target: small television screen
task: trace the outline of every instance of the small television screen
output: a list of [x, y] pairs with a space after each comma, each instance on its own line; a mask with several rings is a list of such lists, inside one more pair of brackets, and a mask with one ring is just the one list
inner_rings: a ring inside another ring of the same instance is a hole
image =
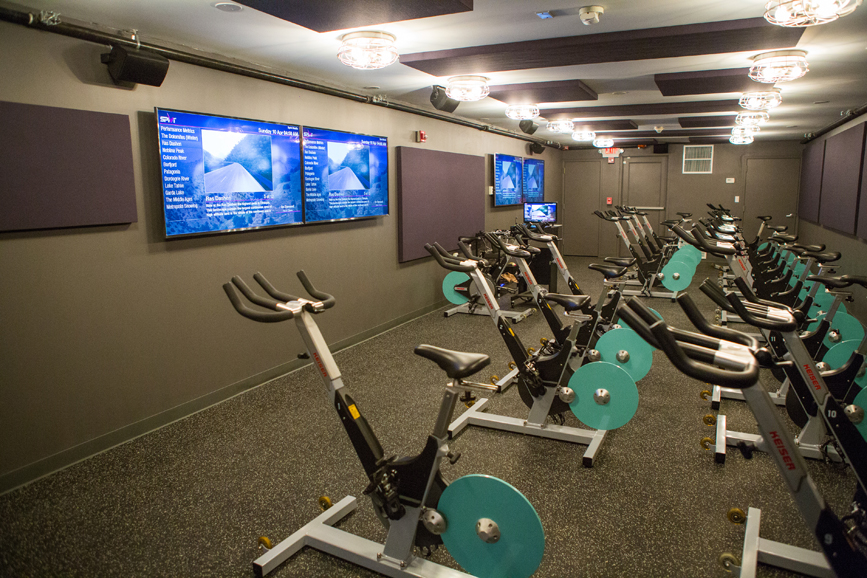
[[523, 180], [522, 157], [500, 154], [494, 154], [494, 206], [501, 206], [520, 205], [523, 200], [522, 186]]
[[389, 211], [388, 200], [388, 145], [386, 137], [373, 136], [337, 131], [304, 127], [302, 133], [302, 146], [304, 158], [305, 223], [354, 219], [387, 215]]
[[523, 199], [525, 203], [540, 203], [544, 202], [544, 160], [538, 159], [528, 158], [523, 161]]
[[531, 222], [555, 223], [557, 219], [557, 203], [528, 203], [524, 203], [524, 222]]
[[302, 224], [301, 152], [299, 126], [156, 108], [164, 206], [166, 237], [219, 233], [270, 227]]

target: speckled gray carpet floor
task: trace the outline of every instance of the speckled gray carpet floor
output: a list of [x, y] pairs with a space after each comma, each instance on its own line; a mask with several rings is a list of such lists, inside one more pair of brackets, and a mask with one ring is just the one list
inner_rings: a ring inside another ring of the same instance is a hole
[[[336, 501], [349, 494], [359, 497], [360, 508], [339, 527], [377, 541], [386, 537], [367, 499], [361, 495], [367, 480], [329, 403], [319, 376], [307, 367], [0, 497], [0, 576], [251, 576], [259, 535], [281, 540], [319, 514], [317, 498], [324, 494]], [[582, 467], [583, 446], [471, 427], [450, 444], [464, 455], [454, 466], [443, 464], [447, 480], [471, 473], [489, 474], [508, 481], [526, 495], [542, 519], [547, 539], [545, 557], [535, 576], [545, 578], [645, 576], [654, 577], [725, 577], [716, 559], [725, 550], [739, 557], [744, 528], [727, 522], [726, 511], [733, 506], [762, 508], [762, 537], [817, 549], [769, 457], [758, 452], [749, 462], [732, 450], [725, 465], [717, 465], [698, 442], [714, 430], [701, 422], [711, 405], [698, 396], [705, 385], [682, 375], [657, 351], [651, 371], [639, 384], [640, 404], [633, 421], [608, 435], [593, 468]], [[434, 364], [411, 354], [418, 342], [491, 354], [494, 363], [479, 376], [507, 372], [508, 353], [489, 317], [460, 315], [446, 319], [437, 311], [335, 355], [346, 382], [389, 454], [408, 455], [419, 452], [434, 422], [446, 377]], [[273, 577], [349, 577], [375, 574], [307, 548], [275, 570]], [[833, 465], [811, 462], [811, 474], [837, 513], [851, 500], [855, 477]], [[729, 429], [757, 433], [755, 422], [743, 402], [722, 401]], [[601, 288], [600, 275], [585, 268], [591, 259], [567, 258], [568, 266], [595, 300]], [[520, 418], [528, 412], [513, 388], [493, 399], [493, 411]], [[540, 315], [533, 315], [515, 328], [525, 345], [535, 345], [548, 329]], [[654, 299], [651, 304], [674, 326], [690, 327], [679, 307], [667, 300]], [[717, 274], [708, 263], [701, 264], [691, 292], [710, 318], [713, 307], [695, 288], [704, 277]], [[436, 562], [457, 567], [442, 548], [432, 555]], [[792, 576], [763, 566], [759, 576]], [[772, 389], [779, 384], [768, 375], [762, 381]], [[324, 315], [341, 315], [340, 303]], [[566, 425], [580, 425], [570, 414]]]

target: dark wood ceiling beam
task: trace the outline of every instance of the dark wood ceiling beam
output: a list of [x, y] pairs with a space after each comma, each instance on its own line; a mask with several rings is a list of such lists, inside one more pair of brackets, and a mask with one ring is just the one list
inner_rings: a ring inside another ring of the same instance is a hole
[[702, 128], [713, 127], [734, 126], [736, 115], [732, 114], [733, 115], [713, 116], [689, 117], [681, 117], [677, 119], [682, 128]]
[[543, 102], [547, 103], [592, 100], [598, 100], [598, 94], [583, 82], [577, 79], [573, 80], [501, 85], [490, 86], [490, 97], [508, 104], [530, 104]]
[[696, 95], [743, 92], [765, 88], [769, 85], [756, 82], [749, 78], [749, 68], [697, 71], [679, 73], [659, 74], [654, 75], [654, 81], [662, 94], [668, 96]]
[[470, 47], [401, 55], [400, 63], [435, 76], [445, 76], [578, 65], [690, 56], [782, 48], [796, 46], [805, 29], [775, 26], [760, 18], [747, 19], [595, 34]]
[[667, 129], [658, 134], [655, 130], [647, 131], [633, 131], [620, 134], [614, 133], [607, 133], [601, 136], [613, 137], [615, 140], [623, 138], [645, 138], [650, 137], [655, 138], [678, 137], [713, 137], [730, 136], [730, 131], [717, 129], [704, 130], [700, 129], [690, 130], [681, 130], [677, 129], [671, 130]]
[[271, 0], [236, 0], [238, 3], [317, 32], [324, 32], [417, 19], [469, 11], [473, 11], [473, 0], [365, 0], [361, 2], [348, 2], [344, 0], [282, 0], [278, 2]]
[[681, 102], [677, 103], [662, 103], [570, 108], [544, 109], [541, 111], [542, 115], [549, 120], [559, 119], [613, 117], [627, 117], [661, 115], [674, 115], [690, 113], [710, 113], [739, 111], [740, 107], [737, 99], [727, 100]]
[[574, 131], [590, 131], [594, 132], [615, 131], [632, 131], [637, 129], [638, 125], [633, 120], [609, 120], [607, 121], [581, 122], [575, 124]]

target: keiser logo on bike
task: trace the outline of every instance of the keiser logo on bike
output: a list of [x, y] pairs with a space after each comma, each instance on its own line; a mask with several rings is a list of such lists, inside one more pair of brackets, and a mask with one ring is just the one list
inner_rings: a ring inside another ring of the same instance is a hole
[[805, 370], [813, 385], [815, 390], [821, 390], [821, 386], [809, 365], [805, 364], [804, 366]]
[[771, 431], [770, 435], [778, 451], [782, 457], [784, 462], [789, 470], [795, 470], [796, 468], [794, 463], [792, 459], [784, 445], [782, 440], [779, 435], [776, 431]]
[[319, 353], [314, 352], [313, 357], [317, 365], [317, 366], [324, 377], [328, 377], [327, 372], [318, 354]]
[[489, 309], [493, 310], [494, 309], [493, 305], [490, 300], [489, 296], [485, 293], [484, 296], [489, 308]]

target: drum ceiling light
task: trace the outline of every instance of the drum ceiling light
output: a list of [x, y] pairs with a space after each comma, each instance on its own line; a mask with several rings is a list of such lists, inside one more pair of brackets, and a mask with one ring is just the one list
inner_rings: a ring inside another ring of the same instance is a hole
[[595, 140], [596, 136], [595, 132], [587, 131], [577, 131], [572, 133], [573, 140], [581, 142], [587, 142]]
[[769, 120], [769, 114], [766, 112], [743, 112], [738, 114], [735, 120], [736, 125], [743, 126], [756, 126], [763, 124]]
[[451, 99], [465, 102], [474, 101], [480, 101], [489, 95], [490, 89], [487, 83], [488, 77], [473, 75], [464, 75], [450, 78], [447, 83], [446, 94]]
[[774, 83], [791, 81], [802, 77], [809, 71], [805, 50], [779, 50], [760, 54], [752, 58], [754, 62], [750, 69], [749, 76], [752, 80], [763, 83]]
[[805, 27], [825, 24], [852, 13], [864, 0], [770, 0], [766, 3], [764, 17], [769, 23], [787, 27]]
[[751, 136], [760, 131], [760, 127], [756, 126], [737, 126], [733, 127], [731, 132], [732, 136]]
[[741, 145], [752, 144], [754, 141], [754, 137], [751, 135], [747, 135], [741, 136], [737, 135], [733, 135], [729, 140], [730, 143], [737, 145]]
[[593, 146], [599, 148], [609, 148], [613, 147], [614, 143], [614, 139], [606, 137], [601, 137], [593, 140]]
[[505, 113], [508, 118], [516, 120], [527, 120], [537, 118], [540, 114], [540, 108], [535, 104], [515, 104], [507, 106]]
[[574, 131], [574, 123], [570, 120], [555, 120], [547, 123], [547, 129], [554, 132], [563, 133], [568, 133]]
[[779, 106], [782, 101], [780, 91], [774, 88], [773, 90], [758, 91], [743, 93], [739, 100], [740, 106], [748, 110], [757, 111], [764, 111]]
[[395, 42], [395, 36], [385, 32], [373, 31], [360, 31], [347, 34], [342, 37], [342, 43], [337, 56], [342, 63], [357, 69], [380, 69], [395, 63], [399, 57]]

